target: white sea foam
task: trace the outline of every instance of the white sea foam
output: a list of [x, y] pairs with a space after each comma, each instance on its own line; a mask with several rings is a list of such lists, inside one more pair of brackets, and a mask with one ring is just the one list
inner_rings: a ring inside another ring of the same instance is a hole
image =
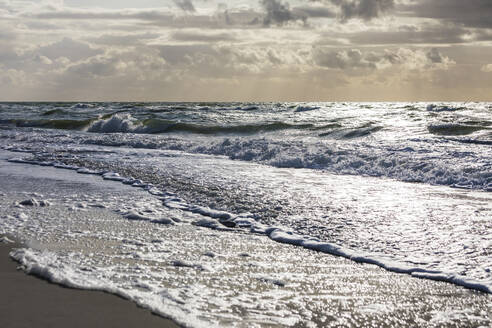
[[22, 212], [18, 214], [17, 213], [16, 218], [22, 221], [25, 221], [29, 219], [29, 216], [26, 214]]
[[[106, 277], [111, 277], [111, 268], [100, 268], [96, 271], [88, 271], [75, 268], [67, 263], [65, 259], [54, 253], [44, 251], [37, 251], [33, 249], [18, 249], [11, 252], [10, 256], [20, 263], [25, 272], [33, 275], [41, 277], [51, 282], [72, 288], [89, 290], [102, 291], [117, 295], [134, 302], [140, 306], [160, 315], [171, 318], [177, 321], [193, 327], [210, 327], [210, 323], [207, 323], [199, 319], [194, 316], [190, 316], [188, 311], [177, 305], [180, 303], [179, 299], [170, 295], [168, 291], [164, 289], [154, 292], [152, 288], [140, 289], [128, 289], [124, 285], [116, 284]], [[137, 283], [132, 286], [140, 285], [143, 283]]]
[[479, 290], [488, 293], [492, 293], [492, 281], [477, 281], [471, 278], [451, 273], [447, 273], [436, 270], [430, 270], [421, 268], [417, 266], [412, 267], [407, 264], [365, 252], [360, 252], [330, 243], [309, 240], [308, 238], [276, 228], [272, 230], [267, 228], [267, 233], [270, 238], [278, 242], [299, 246], [318, 251], [344, 257], [357, 262], [364, 263], [373, 264], [394, 272], [410, 274], [416, 277], [449, 282], [458, 285], [468, 288]]
[[464, 108], [465, 107], [459, 107], [450, 105], [442, 104], [428, 104], [426, 107], [427, 111], [434, 112], [452, 112], [460, 110]]
[[[406, 262], [366, 251], [359, 251], [332, 243], [322, 242], [311, 236], [303, 236], [290, 231], [282, 226], [269, 227], [257, 222], [251, 214], [238, 215], [224, 211], [219, 211], [203, 206], [199, 206], [187, 203], [184, 199], [177, 198], [173, 193], [158, 190], [154, 187], [149, 189], [160, 198], [165, 206], [171, 209], [182, 211], [197, 215], [191, 222], [195, 225], [220, 230], [228, 230], [232, 228], [245, 229], [257, 234], [265, 234], [275, 241], [300, 246], [318, 251], [345, 257], [358, 262], [375, 264], [391, 271], [410, 274], [421, 273], [418, 277], [434, 278], [436, 274], [444, 280], [463, 286], [490, 292], [491, 288], [491, 283], [485, 280], [478, 282], [472, 278], [464, 277], [438, 270], [429, 270], [418, 265], [413, 266]], [[129, 219], [147, 221], [155, 223], [172, 224], [177, 222], [171, 218], [153, 215], [141, 214], [134, 210], [123, 214]], [[124, 177], [114, 172], [104, 173], [103, 178], [124, 183], [135, 179]], [[72, 206], [72, 210], [85, 210], [88, 206]]]
[[127, 219], [131, 220], [142, 221], [149, 221], [154, 223], [165, 224], [173, 224], [175, 223], [172, 219], [163, 217], [159, 217], [157, 218], [149, 216], [143, 215], [135, 211], [131, 211], [124, 215]]
[[10, 244], [14, 243], [14, 241], [5, 236], [1, 236], [3, 237], [0, 237], [0, 243], [6, 244]]
[[[164, 204], [168, 207], [202, 215], [203, 217], [193, 222], [194, 225], [221, 230], [228, 230], [223, 226], [230, 227], [246, 228], [255, 233], [265, 234], [271, 239], [277, 242], [290, 244], [322, 252], [344, 257], [354, 261], [363, 263], [374, 264], [393, 272], [411, 274], [416, 277], [449, 282], [462, 286], [483, 291], [488, 293], [492, 293], [492, 282], [477, 281], [471, 278], [455, 274], [442, 272], [437, 270], [430, 270], [416, 266], [409, 266], [407, 263], [396, 261], [388, 257], [384, 257], [366, 252], [362, 252], [331, 243], [322, 242], [310, 236], [302, 236], [287, 230], [281, 227], [270, 227], [259, 224], [253, 219], [251, 215], [237, 215], [223, 211], [214, 210], [206, 207], [188, 204], [183, 200], [170, 195], [162, 197]], [[170, 219], [160, 219], [165, 222], [159, 222], [159, 219], [154, 219], [132, 211], [126, 214], [126, 217], [133, 220], [143, 220], [158, 223], [162, 223], [169, 224], [174, 222]], [[126, 181], [116, 173], [111, 173], [113, 177], [116, 176], [118, 181]], [[230, 221], [234, 225], [223, 224]], [[160, 192], [161, 195], [166, 193]]]
[[125, 178], [120, 176], [119, 173], [112, 172], [108, 172], [103, 174], [103, 179], [107, 180], [118, 181], [124, 181], [127, 179]]
[[[285, 326], [324, 326], [316, 317], [312, 317], [310, 303], [322, 313], [338, 316], [336, 299], [355, 300], [353, 316], [390, 320], [392, 316], [385, 315], [385, 309], [406, 296], [400, 294], [390, 302], [382, 298], [374, 299], [374, 284], [356, 285], [357, 277], [348, 284], [333, 285], [334, 277], [368, 266], [348, 266], [344, 261], [340, 269], [324, 261], [333, 257], [322, 256], [321, 252], [336, 254], [361, 262], [373, 263], [394, 271], [410, 273], [422, 279], [424, 274], [435, 275], [429, 279], [455, 277], [453, 283], [463, 284], [458, 275], [438, 270], [421, 269], [425, 264], [410, 264], [397, 261], [391, 256], [350, 246], [351, 240], [326, 242], [309, 234], [301, 234], [286, 226], [289, 221], [312, 227], [311, 233], [316, 233], [314, 222], [302, 217], [280, 217], [271, 224], [262, 224], [262, 220], [250, 213], [236, 213], [193, 204], [189, 197], [178, 198], [174, 192], [152, 189], [152, 194], [140, 189], [132, 189], [122, 184], [105, 181], [96, 176], [73, 174], [80, 185], [72, 184], [78, 190], [69, 196], [60, 191], [55, 205], [45, 208], [22, 208], [29, 215], [23, 227], [15, 228], [14, 218], [1, 219], [0, 225], [27, 236], [42, 238], [41, 243], [30, 245], [40, 250], [27, 249], [16, 255], [26, 271], [42, 276], [54, 282], [74, 287], [101, 290], [120, 295], [156, 312], [190, 326], [212, 326], [219, 321], [227, 327], [239, 321], [248, 325]], [[238, 178], [248, 166], [246, 178], [233, 186], [240, 186], [247, 181], [256, 193], [267, 189], [259, 185], [258, 176], [267, 183], [277, 183], [274, 171], [289, 181], [273, 188], [284, 198], [288, 195], [301, 206], [303, 197], [316, 202], [308, 193], [319, 194], [326, 193], [331, 202], [322, 210], [330, 215], [330, 222], [346, 215], [335, 205], [349, 206], [352, 197], [357, 197], [357, 203], [364, 203], [363, 195], [372, 193], [357, 179], [314, 175], [302, 170], [280, 170], [259, 166], [257, 172], [249, 165], [230, 161], [237, 174], [231, 174], [231, 181]], [[359, 207], [345, 218], [343, 229], [350, 229], [361, 222], [368, 230], [376, 217], [370, 216], [371, 208]], [[196, 164], [206, 165], [207, 157], [184, 159], [178, 156], [169, 159], [169, 163], [181, 166], [186, 163], [188, 181], [204, 182], [196, 179]], [[336, 189], [337, 194], [326, 188], [330, 182], [338, 186], [343, 182], [351, 199], [338, 202], [343, 190]], [[228, 168], [225, 158], [217, 164], [220, 170], [211, 170], [205, 165], [202, 172], [212, 172], [223, 177]], [[401, 226], [405, 226], [410, 235], [415, 234], [409, 227], [414, 221], [404, 216], [391, 219]], [[396, 227], [381, 224], [380, 238], [387, 241], [386, 250], [392, 250], [387, 232]], [[64, 214], [58, 210], [79, 204], [86, 205], [83, 213]], [[154, 221], [161, 217], [182, 219], [183, 224], [161, 225]], [[360, 279], [362, 283], [374, 276], [381, 280], [382, 272], [372, 270], [372, 274], [363, 273]], [[206, 221], [202, 226], [227, 230], [221, 231], [196, 228], [186, 222]], [[465, 277], [467, 287], [479, 289], [487, 282], [481, 281], [475, 286], [472, 278]], [[55, 253], [42, 251], [44, 242], [61, 248]], [[379, 182], [381, 192], [396, 183], [374, 179]], [[144, 158], [135, 153], [134, 157], [125, 156], [130, 161], [140, 157], [139, 166], [144, 167]], [[42, 167], [34, 170], [55, 171], [65, 175], [71, 172]], [[458, 190], [449, 190], [449, 197], [465, 196]], [[99, 184], [99, 192], [87, 186], [88, 181]], [[90, 208], [93, 203], [106, 205], [107, 210]], [[235, 229], [224, 227], [223, 220], [235, 223]], [[296, 245], [300, 247], [281, 247], [272, 241]], [[469, 235], [463, 226], [458, 235], [466, 239]], [[334, 240], [340, 226], [330, 226]], [[363, 241], [366, 236], [354, 229], [353, 234]], [[394, 192], [388, 192], [386, 205], [397, 207], [388, 196]], [[453, 253], [461, 244], [446, 245]], [[453, 202], [457, 210], [468, 203]], [[178, 178], [166, 163], [168, 175]], [[119, 173], [117, 181], [124, 182], [128, 178]], [[304, 181], [313, 189], [305, 190], [300, 181]], [[477, 318], [487, 323], [487, 313]], [[415, 262], [425, 262], [423, 257], [415, 256]], [[306, 268], [305, 274], [297, 273], [298, 268]], [[398, 245], [402, 249], [409, 246], [401, 241]], [[126, 194], [118, 193], [119, 188], [126, 188]], [[419, 208], [414, 208], [415, 217], [420, 215]], [[228, 196], [225, 187], [219, 196]], [[405, 188], [408, 198], [416, 199]], [[74, 243], [82, 248], [74, 252]], [[262, 202], [266, 195], [256, 195]], [[288, 186], [298, 188], [294, 194]], [[357, 216], [357, 211], [365, 211], [362, 216]], [[487, 248], [483, 238], [479, 244]], [[415, 312], [429, 314], [419, 308]], [[360, 297], [353, 298], [354, 289]], [[370, 306], [377, 301], [382, 306]], [[439, 193], [447, 189], [435, 188]], [[157, 156], [155, 163], [164, 159]], [[369, 218], [363, 224], [364, 215]], [[57, 215], [42, 213], [62, 213]]]
[[86, 129], [87, 132], [96, 133], [136, 133], [138, 134], [153, 133], [155, 129], [150, 126], [146, 126], [141, 122], [140, 122], [129, 114], [116, 114], [106, 119], [99, 119], [91, 123]]
[[[154, 113], [139, 111], [114, 114], [114, 109], [98, 111], [99, 119], [92, 118], [91, 133], [77, 131], [16, 128], [1, 130], [0, 144], [6, 149], [22, 152], [28, 159], [16, 158], [12, 162], [77, 169], [82, 173], [103, 174], [103, 178], [142, 188], [155, 195], [172, 215], [161, 215], [155, 207], [148, 213], [142, 204], [121, 204], [120, 215], [134, 211], [143, 217], [138, 221], [169, 223], [189, 223], [218, 230], [240, 229], [257, 234], [265, 234], [276, 240], [344, 256], [359, 261], [377, 264], [390, 270], [409, 273], [417, 267], [429, 273], [447, 276], [461, 273], [471, 281], [475, 279], [488, 286], [490, 278], [486, 261], [477, 244], [487, 244], [490, 238], [479, 233], [478, 227], [488, 227], [489, 197], [473, 190], [492, 191], [490, 132], [490, 107], [483, 104], [444, 104], [423, 104], [322, 104], [262, 105], [248, 111], [214, 107], [204, 110], [186, 108], [174, 111], [167, 107]], [[145, 122], [155, 118], [171, 121], [176, 132], [158, 131], [163, 135], [139, 134], [151, 132]], [[65, 205], [76, 212], [94, 209], [88, 199], [82, 200], [86, 207], [77, 206], [78, 200]], [[456, 187], [452, 190], [419, 188], [423, 183]], [[421, 183], [402, 188], [395, 180]], [[300, 107], [318, 108], [305, 113], [294, 113]], [[401, 200], [396, 200], [384, 188], [396, 191]], [[236, 209], [255, 213], [243, 215], [235, 213]], [[105, 200], [95, 203], [114, 209]], [[338, 176], [324, 179], [328, 172]], [[28, 208], [17, 208], [30, 215]], [[330, 185], [330, 180], [338, 181], [338, 185]], [[415, 208], [414, 213], [409, 208], [410, 201]], [[171, 190], [161, 190], [168, 183]], [[254, 163], [265, 165], [259, 170]], [[132, 178], [120, 172], [131, 172]], [[353, 175], [354, 179], [337, 175]], [[117, 136], [103, 133], [118, 132]]]
[[[77, 173], [83, 174], [87, 174], [100, 175], [101, 173], [101, 172], [93, 170], [92, 170], [85, 168], [79, 168], [81, 169], [77, 169]], [[66, 166], [65, 168], [67, 168]]]
[[[294, 120], [289, 105], [282, 111], [267, 111], [261, 105], [253, 118], [249, 113], [221, 107], [220, 116], [214, 111], [192, 112], [175, 113], [168, 118], [157, 119], [163, 126], [157, 129], [143, 123], [156, 118], [151, 116], [146, 120], [137, 119], [130, 114], [112, 114], [108, 118], [95, 120], [88, 130], [96, 133], [71, 133], [62, 135], [48, 130], [32, 131], [29, 140], [6, 145], [5, 149], [26, 152], [26, 143], [52, 144], [65, 148], [67, 144], [89, 144], [150, 149], [164, 149], [216, 155], [224, 155], [236, 160], [251, 161], [279, 167], [306, 168], [324, 170], [338, 174], [366, 175], [391, 178], [404, 181], [454, 186], [469, 186], [473, 189], [490, 190], [492, 184], [489, 161], [492, 156], [490, 145], [490, 111], [486, 104], [443, 103], [439, 104], [328, 104], [297, 104], [293, 107], [319, 108], [306, 115], [296, 115]], [[14, 131], [2, 131], [3, 136], [17, 141], [21, 136]], [[258, 127], [270, 127], [284, 124], [287, 130], [263, 129]], [[253, 128], [252, 135], [244, 136], [244, 127]], [[120, 132], [118, 138], [103, 133]], [[137, 135], [154, 132], [167, 134], [162, 135]], [[193, 135], [194, 131], [201, 131], [202, 135]], [[233, 127], [243, 127], [235, 133]], [[184, 119], [175, 119], [182, 114]], [[183, 137], [184, 132], [192, 133]], [[173, 127], [167, 133], [167, 127]]]

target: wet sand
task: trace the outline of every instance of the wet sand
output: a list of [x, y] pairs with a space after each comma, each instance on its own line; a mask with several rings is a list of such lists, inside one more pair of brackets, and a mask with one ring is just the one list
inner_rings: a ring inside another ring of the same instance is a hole
[[8, 254], [13, 247], [17, 247], [20, 245], [0, 243], [0, 327], [18, 328], [39, 327], [63, 328], [70, 327], [74, 328], [101, 327], [107, 328], [116, 327], [120, 328], [125, 327], [180, 327], [173, 322], [155, 315], [149, 311], [138, 307], [133, 303], [113, 295], [101, 292], [87, 291], [65, 288], [28, 275], [17, 269], [18, 264], [9, 258]]

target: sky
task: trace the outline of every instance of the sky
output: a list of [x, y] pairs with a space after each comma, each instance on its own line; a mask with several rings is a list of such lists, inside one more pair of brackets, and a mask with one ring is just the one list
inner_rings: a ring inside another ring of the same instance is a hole
[[229, 0], [107, 0], [0, 0], [0, 100], [7, 101], [492, 101], [492, 0]]

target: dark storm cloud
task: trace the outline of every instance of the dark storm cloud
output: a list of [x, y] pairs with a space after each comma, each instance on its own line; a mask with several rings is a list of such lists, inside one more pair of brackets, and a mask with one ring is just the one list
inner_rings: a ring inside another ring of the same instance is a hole
[[331, 0], [334, 4], [340, 7], [342, 20], [345, 20], [353, 18], [361, 18], [365, 20], [370, 20], [379, 16], [383, 13], [386, 12], [394, 7], [394, 0]]
[[402, 5], [398, 6], [399, 10], [412, 16], [438, 19], [463, 25], [467, 27], [486, 28], [492, 28], [492, 0], [421, 0], [408, 5]]
[[174, 3], [181, 9], [186, 12], [194, 12], [196, 11], [194, 6], [191, 0], [174, 0]]
[[436, 64], [439, 63], [443, 63], [445, 60], [444, 56], [435, 48], [431, 48], [426, 54], [426, 56], [430, 61], [431, 62]]
[[263, 25], [268, 26], [274, 24], [278, 25], [282, 25], [290, 21], [295, 21], [299, 20], [306, 21], [306, 16], [301, 16], [293, 12], [287, 2], [284, 3], [280, 0], [261, 0], [260, 3], [265, 10], [266, 14], [263, 20]]

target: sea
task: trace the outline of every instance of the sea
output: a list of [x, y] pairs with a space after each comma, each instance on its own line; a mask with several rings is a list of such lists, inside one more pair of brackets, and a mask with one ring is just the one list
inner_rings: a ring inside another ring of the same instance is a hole
[[[144, 221], [149, 223], [199, 226], [218, 234], [239, 231], [245, 235], [316, 251], [327, 256], [335, 255], [356, 262], [373, 264], [390, 271], [427, 279], [441, 281], [492, 294], [492, 103], [477, 102], [457, 103], [442, 102], [422, 103], [385, 102], [369, 103], [349, 102], [269, 103], [128, 103], [110, 102], [56, 103], [0, 102], [0, 148], [9, 153], [8, 162], [55, 168], [60, 171], [68, 170], [135, 187], [158, 201], [150, 209], [148, 203], [128, 207], [131, 201], [101, 196], [96, 202], [100, 208], [112, 207], [132, 224]], [[18, 226], [18, 216], [2, 219], [1, 230], [12, 233]], [[55, 230], [32, 229], [24, 233], [39, 239]], [[17, 255], [19, 260], [34, 259], [41, 254], [24, 252]], [[127, 229], [124, 240], [140, 240]], [[177, 261], [177, 268], [194, 265]], [[152, 288], [141, 284], [140, 289]], [[138, 242], [131, 246], [138, 250]]]

